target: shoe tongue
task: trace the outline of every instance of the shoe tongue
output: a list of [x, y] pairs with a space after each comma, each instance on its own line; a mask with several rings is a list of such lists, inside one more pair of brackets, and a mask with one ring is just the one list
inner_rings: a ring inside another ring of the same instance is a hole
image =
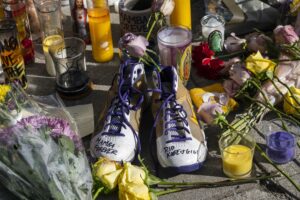
[[162, 82], [162, 88], [163, 92], [174, 93], [178, 92], [177, 91], [178, 85], [178, 77], [177, 72], [175, 67], [167, 67], [163, 69], [161, 78]]
[[125, 68], [123, 72], [123, 76], [126, 85], [130, 85], [132, 86], [142, 78], [145, 72], [144, 71], [144, 67], [142, 63], [134, 63], [132, 64], [128, 64]]

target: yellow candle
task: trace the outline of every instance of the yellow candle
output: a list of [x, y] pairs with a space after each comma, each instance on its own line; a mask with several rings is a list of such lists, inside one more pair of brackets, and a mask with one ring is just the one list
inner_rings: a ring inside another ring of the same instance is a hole
[[190, 0], [175, 0], [175, 7], [170, 17], [170, 21], [171, 25], [176, 26], [184, 26], [190, 29], [191, 29], [191, 7]]
[[113, 59], [113, 46], [111, 28], [109, 12], [108, 8], [104, 7], [95, 7], [97, 8], [92, 8], [88, 9], [89, 23], [91, 40], [92, 42], [92, 51], [94, 59], [98, 62], [107, 62]]
[[241, 145], [232, 145], [227, 147], [226, 147], [223, 152], [223, 169], [224, 173], [230, 177], [236, 177], [234, 178], [241, 177], [245, 177], [249, 175], [251, 171], [252, 165], [253, 153], [251, 149], [249, 147]]

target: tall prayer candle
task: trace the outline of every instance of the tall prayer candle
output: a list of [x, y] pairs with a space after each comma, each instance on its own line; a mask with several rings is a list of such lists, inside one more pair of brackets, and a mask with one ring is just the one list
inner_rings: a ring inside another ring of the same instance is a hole
[[170, 22], [172, 26], [183, 26], [188, 28], [191, 29], [191, 4], [190, 0], [174, 0], [175, 4], [175, 7], [170, 17]]

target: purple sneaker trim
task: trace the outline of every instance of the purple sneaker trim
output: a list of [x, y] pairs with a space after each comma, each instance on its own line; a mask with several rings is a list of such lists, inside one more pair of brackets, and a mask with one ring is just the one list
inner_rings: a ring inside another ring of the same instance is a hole
[[[115, 136], [123, 137], [126, 136], [122, 133], [120, 133], [121, 129], [126, 127], [125, 124], [130, 128], [134, 135], [136, 141], [137, 147], [137, 153], [141, 152], [141, 147], [140, 140], [136, 132], [130, 123], [125, 115], [130, 113], [130, 110], [136, 111], [141, 108], [142, 102], [143, 104], [144, 98], [143, 93], [137, 89], [132, 86], [134, 85], [127, 83], [124, 79], [124, 69], [129, 65], [135, 65], [140, 63], [128, 61], [121, 64], [121, 68], [119, 76], [118, 95], [113, 99], [108, 112], [105, 119], [108, 120], [109, 117], [111, 117], [111, 121], [104, 126], [103, 129], [110, 127], [108, 131], [102, 133], [102, 135]], [[130, 105], [130, 97], [134, 95], [138, 95], [138, 99], [136, 105]], [[115, 109], [111, 109], [114, 105]]]

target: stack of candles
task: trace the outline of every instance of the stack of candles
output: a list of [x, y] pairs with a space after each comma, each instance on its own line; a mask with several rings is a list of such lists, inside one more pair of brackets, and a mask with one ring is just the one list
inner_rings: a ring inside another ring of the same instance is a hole
[[269, 158], [274, 162], [279, 164], [283, 164], [288, 162], [292, 160], [294, 158], [295, 154], [295, 137], [291, 134], [287, 132], [281, 131], [277, 131], [279, 132], [274, 132], [268, 135], [266, 140], [267, 142], [267, 150], [266, 152]]

